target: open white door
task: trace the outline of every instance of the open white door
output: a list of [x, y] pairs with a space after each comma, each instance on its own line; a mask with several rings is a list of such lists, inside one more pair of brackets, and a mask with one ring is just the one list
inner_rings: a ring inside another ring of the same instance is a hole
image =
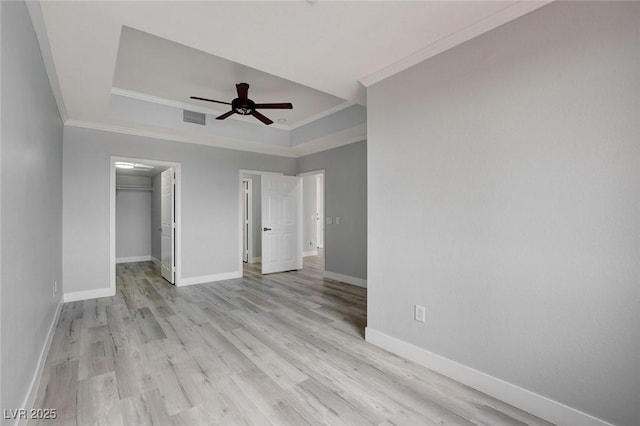
[[302, 269], [302, 178], [298, 177], [264, 174], [262, 178], [262, 225], [263, 229], [262, 242], [262, 274]]
[[163, 277], [168, 281], [173, 284], [175, 283], [175, 270], [174, 251], [175, 243], [174, 239], [175, 233], [175, 181], [173, 167], [161, 173], [161, 272]]

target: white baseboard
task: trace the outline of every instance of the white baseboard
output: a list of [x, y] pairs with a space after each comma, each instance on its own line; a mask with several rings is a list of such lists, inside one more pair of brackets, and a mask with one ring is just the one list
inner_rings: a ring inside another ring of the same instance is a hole
[[464, 384], [539, 417], [558, 425], [607, 426], [612, 426], [611, 424], [580, 411], [477, 370], [385, 334], [367, 326], [365, 330], [365, 337], [366, 341]]
[[100, 298], [105, 297], [111, 297], [115, 295], [115, 289], [107, 288], [103, 288], [99, 289], [65, 293], [63, 299], [65, 303], [70, 302], [85, 300]]
[[318, 254], [317, 248], [316, 250], [307, 251], [303, 252], [303, 257], [319, 255]]
[[186, 278], [181, 279], [176, 281], [176, 286], [179, 287], [201, 284], [224, 280], [238, 278], [242, 278], [242, 271], [233, 271], [235, 272], [230, 272], [205, 276], [201, 276]]
[[360, 287], [367, 288], [367, 280], [359, 278], [341, 274], [328, 271], [324, 270], [323, 273], [323, 277], [339, 281]]
[[[32, 378], [29, 388], [22, 405], [20, 407], [24, 408], [28, 411], [34, 406], [41, 381], [46, 361], [60, 315], [63, 305], [63, 298], [60, 298], [52, 321], [39, 357], [35, 372]], [[16, 419], [13, 425], [27, 425], [28, 421], [27, 419]]]
[[261, 257], [254, 257], [252, 258], [251, 258], [249, 263], [261, 263]]
[[146, 255], [144, 256], [127, 257], [121, 258], [116, 258], [116, 264], [125, 263], [140, 262], [145, 261], [149, 261], [153, 260], [151, 255]]
[[158, 259], [152, 256], [151, 256], [150, 260], [156, 264], [157, 266], [161, 266], [161, 261]]

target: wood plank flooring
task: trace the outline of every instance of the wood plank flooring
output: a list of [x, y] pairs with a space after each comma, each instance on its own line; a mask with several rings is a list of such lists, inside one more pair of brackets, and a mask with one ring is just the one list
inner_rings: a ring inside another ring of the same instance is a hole
[[29, 424], [66, 425], [318, 425], [549, 425], [544, 421], [369, 344], [363, 338], [366, 321], [366, 290], [321, 277], [322, 256], [306, 257], [304, 270], [263, 276], [259, 272], [259, 264], [245, 265], [244, 278], [180, 288], [169, 285], [150, 262], [117, 265], [117, 293], [115, 297], [65, 304], [54, 337], [36, 401], [36, 408], [58, 409], [57, 420], [33, 421]]

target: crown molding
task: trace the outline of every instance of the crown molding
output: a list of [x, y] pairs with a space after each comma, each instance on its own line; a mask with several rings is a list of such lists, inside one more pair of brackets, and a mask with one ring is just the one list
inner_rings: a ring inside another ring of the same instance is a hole
[[68, 120], [68, 114], [64, 102], [50, 46], [42, 13], [41, 5], [39, 1], [26, 1], [25, 3], [38, 41], [46, 72], [62, 121], [65, 122]]
[[532, 1], [524, 0], [503, 9], [437, 41], [373, 73], [359, 79], [360, 83], [368, 87], [441, 53], [493, 29], [531, 12], [552, 2], [553, 0]]

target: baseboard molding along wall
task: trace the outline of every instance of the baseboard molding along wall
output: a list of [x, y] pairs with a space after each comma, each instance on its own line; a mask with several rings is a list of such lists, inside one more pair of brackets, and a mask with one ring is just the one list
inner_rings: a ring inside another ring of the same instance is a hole
[[115, 295], [115, 289], [107, 288], [103, 288], [99, 289], [65, 293], [63, 299], [65, 303], [70, 302], [85, 300], [100, 298], [105, 297], [111, 297]]
[[260, 257], [255, 257], [251, 258], [249, 262], [247, 263], [260, 263], [261, 261], [261, 257], [259, 256]]
[[[38, 362], [27, 393], [21, 407], [27, 410], [27, 413], [34, 406], [41, 381], [46, 361], [53, 338], [63, 305], [63, 297], [59, 301], [52, 321], [39, 357]], [[16, 419], [14, 425], [26, 426], [28, 422], [28, 419]]]
[[609, 423], [580, 411], [477, 370], [390, 336], [371, 328], [367, 327], [364, 332], [366, 341], [464, 384], [539, 417], [558, 425], [605, 426], [614, 426]]
[[161, 261], [158, 259], [152, 256], [151, 256], [150, 260], [156, 264], [157, 266], [161, 266]]
[[235, 271], [231, 272], [209, 275], [205, 276], [200, 276], [187, 278], [183, 278], [179, 280], [176, 280], [176, 286], [179, 287], [201, 284], [219, 281], [230, 279], [238, 278], [242, 278], [242, 271]]
[[312, 256], [318, 255], [318, 251], [316, 250], [310, 250], [312, 251], [307, 251], [303, 252], [303, 257]]
[[151, 255], [146, 255], [144, 256], [127, 257], [121, 258], [116, 258], [116, 264], [125, 263], [139, 262], [146, 261], [150, 261], [153, 259]]
[[353, 285], [360, 287], [367, 288], [367, 280], [337, 273], [324, 270], [323, 273], [323, 277]]

